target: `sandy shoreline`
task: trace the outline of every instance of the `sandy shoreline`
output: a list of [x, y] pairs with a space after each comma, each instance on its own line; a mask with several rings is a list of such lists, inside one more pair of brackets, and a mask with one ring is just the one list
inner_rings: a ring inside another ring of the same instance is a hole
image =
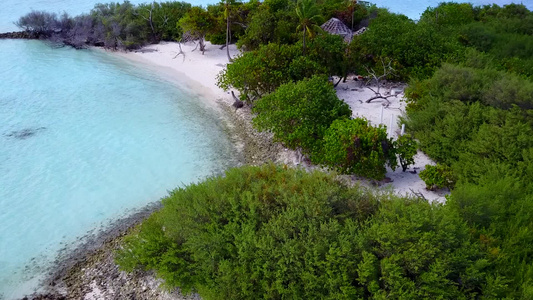
[[[233, 101], [231, 95], [216, 86], [216, 80], [218, 73], [224, 69], [228, 62], [226, 53], [226, 49], [221, 50], [219, 46], [206, 43], [207, 48], [204, 55], [196, 47], [193, 43], [180, 44], [183, 53], [178, 55], [180, 48], [179, 44], [174, 42], [160, 42], [162, 43], [147, 46], [138, 51], [128, 52], [112, 52], [112, 54], [126, 59], [136, 64], [140, 64], [167, 80], [173, 82], [183, 88], [189, 93], [201, 96], [209, 101], [208, 105], [215, 107], [221, 101], [226, 104], [231, 104]], [[232, 57], [237, 56], [240, 52], [235, 45], [230, 45], [230, 53]]]
[[[252, 115], [249, 108], [235, 110], [231, 105], [234, 101], [231, 95], [216, 86], [216, 76], [228, 63], [226, 50], [214, 45], [207, 44], [207, 49], [204, 55], [191, 44], [182, 45], [183, 54], [176, 57], [180, 49], [177, 43], [162, 43], [148, 46], [137, 52], [113, 52], [112, 54], [148, 69], [164, 79], [174, 82], [186, 92], [205, 100], [203, 104], [207, 107], [220, 111], [221, 120], [228, 129], [229, 136], [237, 146], [241, 164], [259, 164], [270, 161], [294, 166], [298, 165], [308, 168], [316, 168], [305, 162], [300, 162], [296, 153], [272, 142], [270, 133], [260, 133], [253, 129], [251, 123]], [[179, 290], [165, 291], [158, 287], [161, 281], [149, 272], [124, 273], [113, 262], [113, 250], [120, 246], [120, 239], [161, 205], [159, 200], [133, 214], [113, 223], [104, 230], [88, 239], [65, 256], [60, 256], [47, 280], [43, 284], [39, 295], [34, 294], [27, 299], [132, 299], [198, 299], [197, 294], [187, 298], [180, 294]], [[351, 106], [354, 117], [360, 116], [365, 117], [374, 125], [385, 124], [389, 129], [392, 120], [393, 127], [388, 136], [397, 137], [399, 133], [398, 119], [404, 111], [403, 86], [394, 87], [394, 92], [399, 95], [390, 99], [391, 103], [386, 107], [379, 101], [365, 103], [374, 94], [352, 79], [337, 86], [337, 95]], [[425, 185], [418, 175], [426, 164], [433, 164], [425, 154], [419, 152], [415, 158], [416, 173], [388, 170], [387, 176], [393, 182], [387, 183], [377, 183], [378, 188], [393, 189], [395, 193], [402, 195], [422, 194], [427, 200], [444, 202], [444, 193], [437, 193], [425, 190]], [[375, 182], [351, 176], [342, 176], [354, 182], [369, 186], [376, 185]], [[239, 54], [235, 45], [230, 45], [230, 51], [232, 58]]]

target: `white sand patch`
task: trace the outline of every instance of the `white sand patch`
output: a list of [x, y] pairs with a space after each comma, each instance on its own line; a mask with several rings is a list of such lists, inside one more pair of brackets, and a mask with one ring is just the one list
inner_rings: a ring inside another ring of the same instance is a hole
[[[217, 76], [229, 62], [226, 51], [219, 46], [206, 43], [206, 50], [203, 56], [199, 49], [194, 50], [197, 44], [191, 43], [182, 44], [181, 48], [184, 54], [177, 55], [180, 51], [179, 44], [175, 42], [161, 42], [163, 43], [148, 46], [137, 52], [118, 53], [118, 55], [143, 65], [170, 80], [174, 81], [190, 93], [200, 95], [199, 99], [207, 99], [205, 104], [218, 110], [220, 101], [230, 105], [234, 101], [231, 95], [216, 86]], [[400, 135], [399, 117], [405, 113], [405, 104], [402, 100], [404, 86], [399, 86], [389, 89], [381, 90], [382, 94], [394, 93], [398, 96], [389, 98], [390, 104], [380, 99], [367, 103], [365, 101], [375, 95], [372, 91], [350, 78], [346, 83], [340, 83], [336, 89], [338, 97], [348, 103], [353, 112], [353, 117], [365, 117], [374, 125], [383, 124], [387, 126], [389, 136], [395, 138]], [[397, 193], [402, 195], [420, 193], [428, 200], [433, 201], [444, 202], [445, 191], [439, 192], [426, 191], [424, 182], [419, 178], [418, 173], [423, 170], [426, 164], [435, 164], [424, 153], [420, 152], [415, 156], [415, 165], [410, 167], [408, 171], [402, 172], [401, 168], [395, 171], [389, 170], [386, 176], [393, 181], [381, 187], [392, 186]], [[281, 153], [276, 161], [290, 165], [300, 165], [308, 168], [312, 167], [301, 161], [299, 156], [294, 151], [288, 150]], [[230, 54], [233, 58], [241, 53], [234, 45], [230, 45]], [[408, 172], [416, 170], [416, 174]]]
[[[355, 81], [350, 77], [345, 83], [341, 82], [336, 88], [338, 97], [346, 102], [352, 110], [352, 117], [363, 117], [369, 120], [372, 125], [377, 126], [380, 124], [386, 125], [389, 137], [396, 139], [401, 133], [400, 116], [405, 115], [405, 108], [406, 104], [403, 100], [403, 91], [406, 86], [398, 85], [388, 89], [381, 89], [381, 94], [392, 94], [397, 96], [388, 98], [390, 103], [382, 99], [377, 99], [367, 103], [365, 101], [375, 96], [374, 92], [363, 86], [361, 81]], [[386, 177], [390, 178], [392, 182], [383, 186], [385, 188], [392, 186], [397, 194], [402, 195], [412, 195], [415, 193], [420, 194], [430, 201], [445, 202], [445, 195], [447, 191], [432, 192], [425, 189], [425, 184], [420, 178], [418, 174], [423, 170], [427, 164], [434, 165], [436, 164], [426, 155], [420, 150], [415, 157], [415, 164], [404, 173], [400, 167], [393, 171], [388, 168]]]
[[[205, 103], [214, 108], [218, 108], [217, 101], [223, 101], [230, 104], [234, 102], [230, 94], [217, 87], [216, 82], [217, 75], [222, 71], [229, 62], [226, 49], [220, 49], [220, 45], [212, 45], [206, 41], [206, 50], [204, 54], [199, 49], [195, 49], [197, 44], [190, 42], [181, 44], [182, 54], [180, 54], [180, 45], [176, 42], [162, 42], [159, 44], [149, 45], [136, 52], [116, 52], [118, 55], [142, 64], [146, 67], [155, 71], [166, 79], [175, 82], [186, 89], [188, 93], [201, 95], [203, 99], [208, 99], [209, 103]], [[232, 59], [241, 53], [234, 45], [229, 45], [230, 53]]]

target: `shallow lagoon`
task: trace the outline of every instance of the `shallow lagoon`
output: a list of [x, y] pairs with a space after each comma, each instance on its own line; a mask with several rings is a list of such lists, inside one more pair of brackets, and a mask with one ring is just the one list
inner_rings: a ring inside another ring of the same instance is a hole
[[[31, 278], [50, 262], [60, 248], [102, 224], [158, 199], [177, 186], [193, 182], [217, 172], [233, 164], [232, 146], [221, 124], [219, 113], [206, 106], [200, 95], [191, 94], [152, 73], [103, 51], [93, 50], [76, 51], [70, 48], [55, 49], [42, 41], [0, 41], [0, 204], [0, 296], [3, 292], [8, 298], [28, 290], [36, 283]], [[23, 270], [29, 264], [32, 268]]]

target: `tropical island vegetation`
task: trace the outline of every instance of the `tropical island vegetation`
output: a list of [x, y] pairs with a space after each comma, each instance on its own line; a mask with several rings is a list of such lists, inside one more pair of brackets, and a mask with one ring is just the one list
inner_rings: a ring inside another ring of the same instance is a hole
[[[423, 199], [398, 197], [346, 185], [331, 173], [301, 171], [271, 164], [228, 170], [225, 175], [173, 191], [163, 202], [164, 206], [124, 240], [123, 248], [117, 254], [117, 261], [124, 270], [153, 269], [169, 286], [197, 292], [205, 299], [358, 298], [533, 299], [533, 81], [533, 13], [520, 4], [478, 6], [446, 2], [425, 11], [417, 22], [371, 5], [342, 0], [273, 0], [241, 2], [229, 0], [203, 8], [180, 2], [153, 3], [136, 6], [128, 2], [96, 5], [90, 14], [73, 17], [34, 11], [20, 19], [17, 25], [40, 36], [78, 47], [98, 45], [114, 49], [131, 49], [163, 40], [185, 41], [189, 40], [224, 45], [235, 42], [245, 53], [234, 58], [218, 78], [218, 85], [225, 90], [236, 90], [244, 104], [253, 107], [255, 128], [273, 133], [275, 139], [291, 149], [298, 149], [313, 162], [334, 171], [382, 180], [386, 166], [408, 168], [418, 147], [438, 163], [420, 174], [429, 188], [451, 188], [445, 204], [429, 203]], [[405, 122], [408, 134], [392, 141], [383, 127], [373, 127], [364, 119], [352, 118], [350, 108], [335, 95], [333, 77], [344, 81], [349, 73], [408, 82]], [[326, 33], [318, 26], [334, 16], [353, 31], [366, 27], [364, 34], [343, 37]]]

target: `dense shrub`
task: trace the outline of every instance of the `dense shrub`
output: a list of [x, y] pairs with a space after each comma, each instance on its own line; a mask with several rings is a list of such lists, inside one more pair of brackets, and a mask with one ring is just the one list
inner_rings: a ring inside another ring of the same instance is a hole
[[491, 265], [483, 268], [490, 273], [482, 292], [489, 297], [496, 298], [529, 299], [533, 294], [533, 261], [530, 249], [532, 224], [530, 211], [533, 204], [531, 179], [533, 175], [532, 161], [533, 155], [533, 128], [530, 90], [531, 80], [504, 71], [491, 60], [489, 54], [476, 55], [466, 63], [468, 67], [446, 65], [430, 79], [416, 82], [407, 93], [410, 100], [408, 107], [408, 124], [419, 141], [422, 149], [440, 163], [451, 167], [445, 169], [439, 164], [435, 167], [429, 167], [419, 174], [430, 188], [449, 185], [452, 181], [456, 182], [446, 205], [457, 212], [471, 227], [473, 241], [479, 242], [481, 249], [487, 253], [487, 260]]
[[250, 51], [259, 49], [261, 45], [266, 45], [270, 43], [285, 44], [291, 44], [297, 41], [296, 30], [296, 16], [294, 8], [294, 3], [284, 0], [278, 1], [265, 1], [263, 5], [259, 9], [252, 13], [244, 34], [240, 38], [237, 44], [240, 48]]
[[[131, 270], [138, 266], [154, 270], [172, 286], [179, 286], [186, 291], [196, 290], [206, 299], [238, 299], [291, 297], [296, 298], [313, 298], [355, 293], [352, 283], [357, 260], [356, 243], [350, 242], [359, 223], [369, 218], [377, 209], [377, 197], [353, 189], [349, 189], [335, 180], [332, 176], [317, 172], [312, 173], [291, 169], [285, 170], [272, 164], [261, 167], [247, 167], [227, 171], [224, 177], [209, 179], [202, 183], [173, 191], [164, 201], [164, 208], [143, 224], [137, 233], [127, 238], [124, 248], [118, 255], [118, 261], [124, 269]], [[330, 282], [326, 286], [319, 282]]]
[[396, 71], [396, 77], [390, 79], [401, 80], [406, 80], [411, 77], [424, 78], [431, 75], [443, 62], [460, 56], [463, 49], [460, 44], [433, 25], [422, 22], [416, 23], [405, 16], [391, 13], [385, 10], [379, 10], [377, 18], [371, 20], [368, 31], [361, 35], [354, 37], [349, 46], [349, 62], [352, 69], [361, 74], [365, 74], [367, 69], [360, 67], [375, 68], [381, 67], [380, 58], [387, 58], [394, 62], [392, 66]]
[[303, 68], [303, 71], [300, 67], [298, 72], [292, 72], [290, 71], [303, 62], [299, 59], [293, 64], [294, 60], [301, 56], [301, 49], [296, 46], [272, 44], [268, 44], [260, 47], [258, 50], [244, 53], [230, 64], [218, 75], [217, 81], [217, 85], [225, 90], [232, 88], [237, 89], [241, 95], [241, 99], [249, 103], [267, 94], [272, 92], [282, 84], [295, 80], [299, 80], [314, 74], [315, 70]]
[[320, 154], [315, 155], [315, 161], [337, 170], [342, 173], [355, 174], [380, 180], [384, 178], [386, 171], [385, 165], [387, 164], [395, 169], [397, 165], [396, 157], [392, 140], [387, 137], [386, 129], [384, 126], [376, 127], [371, 126], [366, 119], [356, 118], [358, 119], [341, 119], [335, 120], [324, 134], [324, 140]]
[[224, 176], [175, 190], [163, 201], [164, 207], [141, 225], [136, 232], [126, 237], [122, 248], [116, 256], [122, 269], [131, 270], [137, 268], [152, 269], [165, 280], [168, 286], [179, 286], [184, 291], [197, 291], [205, 299], [258, 299], [262, 298], [323, 299], [384, 298], [466, 298], [482, 294], [487, 276], [485, 269], [491, 265], [477, 245], [470, 242], [468, 229], [455, 212], [420, 200], [398, 199], [390, 195], [376, 195], [369, 191], [345, 186], [330, 175], [319, 172], [308, 172], [271, 165], [228, 170]]
[[261, 46], [256, 50], [244, 53], [230, 64], [218, 75], [217, 85], [226, 91], [233, 87], [240, 92], [241, 100], [251, 103], [265, 95], [274, 92], [280, 85], [290, 82], [294, 82], [317, 75], [345, 75], [346, 67], [344, 60], [345, 45], [341, 37], [326, 34], [317, 36], [309, 41], [306, 47], [307, 55], [303, 56], [301, 43], [290, 45], [271, 44]]
[[346, 103], [339, 99], [333, 87], [324, 77], [315, 76], [309, 79], [305, 79], [296, 83], [288, 83], [281, 86], [274, 92], [256, 101], [253, 110], [257, 115], [253, 121], [255, 127], [262, 131], [271, 131], [274, 135], [274, 139], [281, 142], [290, 149], [300, 149], [307, 154], [312, 154], [320, 151], [322, 139], [327, 129], [334, 120], [341, 118], [347, 118], [351, 116], [351, 111]]
[[440, 164], [434, 165], [436, 166], [430, 165], [426, 165], [424, 170], [420, 172], [420, 178], [424, 181], [426, 185], [426, 189], [431, 190], [439, 189], [447, 187], [452, 188], [455, 182], [452, 170], [448, 166]]
[[175, 40], [181, 38], [181, 29], [175, 25], [178, 21], [192, 5], [184, 2], [168, 2], [134, 5], [127, 1], [122, 3], [96, 4], [89, 14], [85, 14], [74, 17], [63, 14], [59, 17], [55, 14], [33, 11], [20, 18], [16, 24], [25, 30], [33, 31], [52, 40], [79, 48], [93, 45], [116, 49], [135, 49], [149, 43], [157, 42], [161, 40]]
[[40, 11], [33, 11], [19, 18], [19, 20], [15, 24], [19, 27], [25, 30], [35, 32], [41, 34], [49, 34], [55, 30], [62, 30], [60, 25], [56, 13], [51, 13]]
[[530, 233], [533, 229], [533, 219], [531, 213], [533, 209], [533, 186], [530, 181], [525, 181], [514, 175], [502, 175], [502, 171], [495, 168], [488, 172], [475, 184], [462, 182], [457, 185], [447, 203], [450, 208], [456, 210], [472, 228], [473, 238], [479, 242], [483, 250], [488, 253], [488, 259], [495, 263], [488, 269], [491, 274], [490, 278], [485, 289], [485, 293], [495, 298], [528, 299], [533, 296], [533, 250], [531, 246], [533, 239]]

